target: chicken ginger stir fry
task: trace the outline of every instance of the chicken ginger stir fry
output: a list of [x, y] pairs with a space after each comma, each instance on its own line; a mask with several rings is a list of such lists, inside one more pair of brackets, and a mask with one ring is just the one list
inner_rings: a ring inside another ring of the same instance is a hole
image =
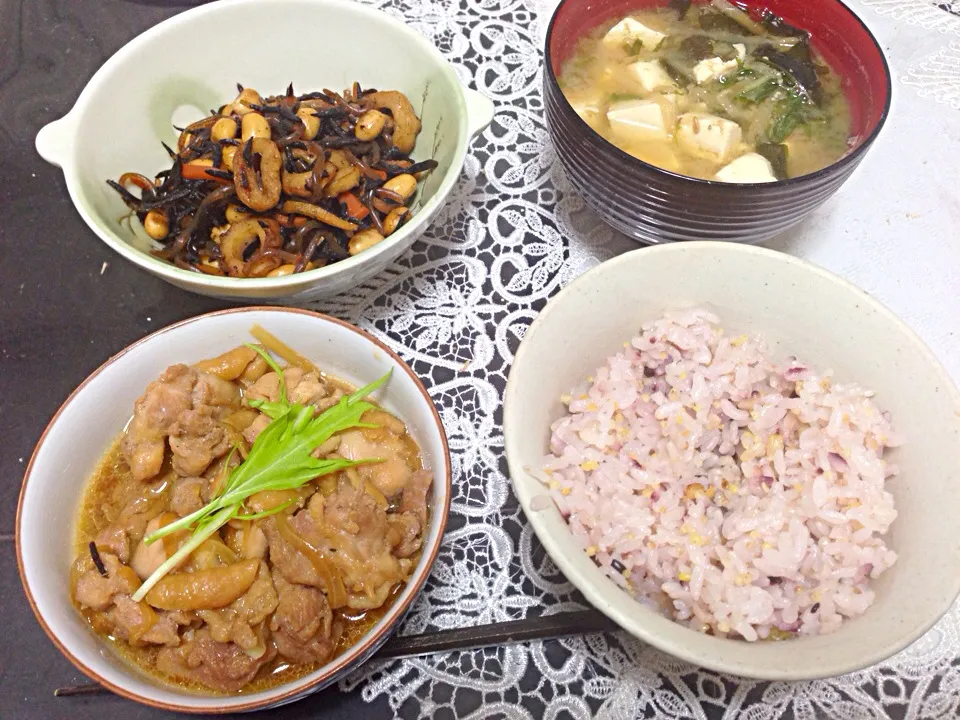
[[400, 91], [363, 89], [356, 83], [342, 94], [329, 90], [296, 96], [291, 85], [284, 95], [262, 98], [255, 89], [238, 86], [239, 94], [232, 102], [182, 130], [176, 151], [165, 146], [174, 164], [152, 179], [136, 173], [124, 173], [117, 182], [108, 180], [151, 237], [164, 247], [152, 253], [181, 267], [209, 274], [251, 278], [282, 276], [324, 266], [367, 250], [391, 235], [411, 217], [418, 182], [438, 164], [433, 160], [414, 162], [410, 157], [422, 124], [408, 98]]
[[[147, 672], [166, 681], [224, 693], [268, 687], [312, 670], [352, 644], [387, 608], [415, 568], [426, 528], [432, 476], [422, 468], [418, 449], [402, 421], [363, 399], [371, 385], [357, 392], [324, 375], [273, 337], [256, 327], [257, 338], [293, 363], [281, 370], [261, 346], [244, 346], [194, 366], [172, 365], [136, 401], [132, 421], [87, 488], [78, 526], [78, 555], [71, 573], [72, 599], [96, 632], [113, 638], [119, 650]], [[257, 482], [291, 473], [291, 457], [302, 451], [303, 482], [293, 489], [285, 476], [286, 489], [256, 489], [242, 470], [244, 465], [256, 466]], [[282, 439], [282, 461], [270, 455]]]

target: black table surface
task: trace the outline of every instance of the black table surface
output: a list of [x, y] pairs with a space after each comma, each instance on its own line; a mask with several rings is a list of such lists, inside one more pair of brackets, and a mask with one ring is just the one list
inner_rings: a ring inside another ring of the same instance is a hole
[[[0, 439], [0, 603], [5, 641], [0, 644], [0, 718], [11, 720], [22, 718], [155, 718], [169, 715], [111, 695], [78, 698], [54, 698], [54, 688], [86, 682], [84, 677], [58, 651], [43, 632], [29, 608], [18, 576], [13, 538], [17, 502], [24, 468], [48, 420], [75, 386], [106, 359], [140, 337], [170, 323], [227, 305], [180, 291], [119, 258], [88, 229], [71, 204], [60, 169], [44, 163], [33, 147], [37, 130], [68, 111], [91, 76], [106, 59], [131, 38], [192, 3], [157, 0], [0, 0], [0, 264]], [[264, 718], [382, 718], [392, 714], [385, 702], [366, 703], [356, 694], [344, 694], [333, 688], [294, 705], [258, 715]]]
[[[104, 361], [140, 337], [179, 320], [228, 305], [174, 288], [123, 260], [95, 237], [78, 215], [69, 199], [61, 171], [41, 160], [33, 144], [40, 127], [64, 115], [98, 67], [123, 44], [156, 23], [203, 0], [0, 0], [0, 441], [0, 606], [4, 639], [0, 644], [0, 719], [41, 718], [97, 719], [123, 717], [132, 720], [170, 716], [110, 694], [70, 698], [55, 698], [54, 688], [88, 682], [46, 637], [27, 604], [16, 566], [14, 538], [16, 507], [25, 465], [49, 419], [75, 386]], [[367, 704], [357, 692], [345, 693], [333, 687], [292, 705], [258, 714], [257, 718], [350, 718], [356, 720], [390, 717], [394, 714], [383, 698]], [[485, 700], [474, 694], [457, 703], [458, 714], [468, 715], [478, 710]], [[403, 717], [420, 716], [414, 700], [399, 709]], [[708, 719], [722, 715], [722, 707], [703, 708]]]

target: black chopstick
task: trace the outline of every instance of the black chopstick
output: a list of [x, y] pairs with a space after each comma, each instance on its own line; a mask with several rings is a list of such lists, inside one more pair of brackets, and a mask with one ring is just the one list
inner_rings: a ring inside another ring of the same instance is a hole
[[[571, 636], [614, 631], [618, 629], [615, 623], [595, 609], [565, 612], [520, 620], [495, 623], [471, 627], [451, 629], [406, 636], [395, 636], [388, 640], [374, 656], [372, 660], [382, 660], [447, 652], [472, 650], [491, 646], [506, 645], [529, 641], [555, 639]], [[58, 688], [53, 692], [56, 697], [70, 697], [106, 693], [110, 691], [96, 683]]]
[[373, 659], [385, 659], [424, 655], [452, 651], [463, 651], [498, 645], [507, 645], [529, 641], [551, 639], [575, 635], [617, 630], [615, 623], [596, 610], [586, 610], [561, 613], [534, 618], [432, 632], [409, 636], [395, 636], [383, 646]]

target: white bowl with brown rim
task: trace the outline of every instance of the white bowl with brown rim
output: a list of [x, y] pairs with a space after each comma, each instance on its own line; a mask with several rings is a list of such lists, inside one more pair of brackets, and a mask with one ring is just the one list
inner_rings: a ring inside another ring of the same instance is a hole
[[[19, 573], [30, 604], [47, 635], [79, 670], [119, 695], [162, 709], [199, 713], [223, 713], [262, 709], [294, 701], [334, 682], [367, 660], [391, 635], [422, 588], [437, 557], [447, 519], [451, 492], [451, 466], [445, 431], [429, 394], [410, 368], [382, 342], [345, 322], [305, 310], [253, 307], [211, 313], [164, 328], [124, 349], [89, 376], [63, 404], [42, 434], [26, 471], [17, 512], [16, 543]], [[104, 453], [111, 447], [129, 419], [135, 402], [149, 383], [173, 363], [193, 363], [249, 341], [249, 330], [255, 323], [264, 327], [334, 376], [360, 387], [392, 370], [388, 383], [376, 393], [378, 403], [404, 421], [420, 448], [424, 466], [434, 472], [429, 524], [417, 568], [383, 617], [357, 642], [320, 668], [296, 680], [263, 691], [231, 696], [207, 696], [159, 683], [121, 658], [102, 637], [96, 635], [72, 604], [67, 587], [74, 550], [74, 528], [84, 488]]]

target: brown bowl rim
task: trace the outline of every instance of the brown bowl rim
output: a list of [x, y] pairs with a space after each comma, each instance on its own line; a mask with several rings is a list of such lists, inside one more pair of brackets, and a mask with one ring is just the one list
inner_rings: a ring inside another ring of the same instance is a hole
[[[344, 321], [319, 312], [297, 308], [258, 305], [213, 311], [179, 321], [144, 336], [109, 358], [88, 376], [67, 398], [48, 422], [35, 447], [25, 471], [16, 511], [15, 539], [18, 573], [30, 607], [47, 636], [60, 651], [79, 671], [119, 696], [158, 709], [193, 714], [222, 714], [253, 711], [273, 707], [305, 697], [337, 673], [352, 669], [351, 664], [359, 659], [358, 667], [369, 660], [368, 653], [375, 649], [393, 633], [413, 602], [419, 595], [439, 554], [448, 520], [452, 493], [452, 467], [447, 436], [436, 406], [419, 378], [401, 357], [383, 342], [367, 332]], [[51, 429], [65, 409], [86, 386], [116, 361], [137, 347], [155, 338], [206, 318], [253, 311], [301, 314], [338, 325], [359, 335], [387, 354], [407, 373], [429, 406], [440, 435], [447, 470], [445, 474], [446, 500], [442, 508], [433, 509], [442, 511], [437, 541], [427, 560], [426, 571], [415, 585], [407, 600], [391, 607], [389, 612], [395, 615], [395, 619], [376, 633], [349, 649], [342, 656], [353, 655], [338, 668], [332, 668], [303, 687], [293, 688], [276, 696], [232, 706], [198, 707], [149, 699], [105, 679], [78, 659], [51, 630], [39, 610], [26, 578], [23, 561], [21, 533], [24, 497], [38, 453]]]
[[[558, 104], [560, 112], [575, 118], [574, 122], [583, 126], [594, 141], [598, 140], [628, 164], [637, 164], [645, 170], [654, 171], [674, 181], [687, 182], [695, 186], [721, 187], [729, 189], [739, 187], [754, 189], [765, 187], [788, 187], [804, 182], [814, 181], [832, 174], [859, 160], [876, 139], [889, 116], [892, 102], [893, 86], [889, 63], [878, 40], [863, 20], [841, 0], [826, 0], [845, 10], [861, 27], [878, 52], [883, 66], [886, 95], [884, 106], [873, 130], [857, 147], [845, 154], [829, 165], [819, 170], [792, 178], [760, 183], [726, 183], [722, 181], [702, 179], [673, 172], [649, 163], [627, 153], [599, 134], [575, 112], [560, 87], [551, 62], [550, 46], [556, 21], [563, 7], [572, 0], [560, 0], [550, 19], [544, 43], [544, 76], [551, 89], [559, 92], [564, 102]], [[545, 112], [548, 100], [544, 97]]]

